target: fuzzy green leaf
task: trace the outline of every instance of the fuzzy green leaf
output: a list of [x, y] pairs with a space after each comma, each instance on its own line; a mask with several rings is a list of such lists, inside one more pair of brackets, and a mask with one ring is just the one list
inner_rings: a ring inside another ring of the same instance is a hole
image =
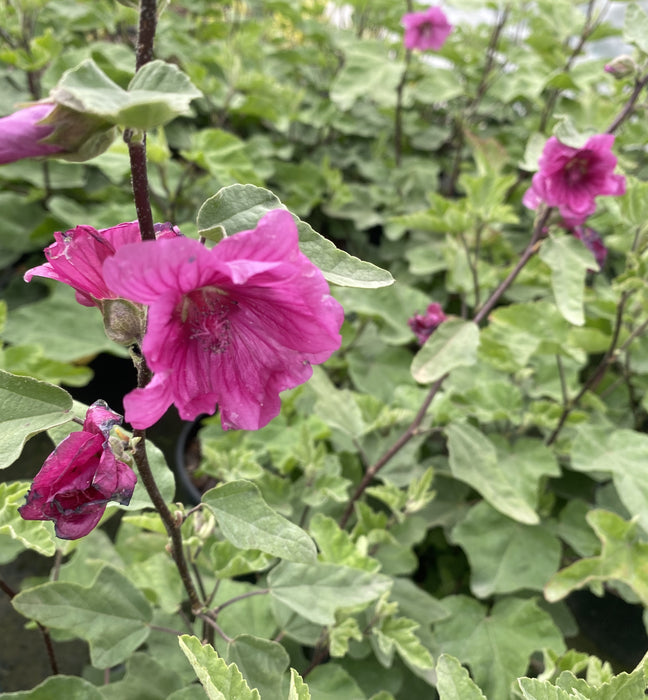
[[468, 672], [455, 657], [445, 654], [440, 654], [436, 667], [437, 681], [437, 690], [439, 694], [439, 700], [486, 700], [485, 696], [471, 678]]
[[412, 363], [411, 369], [414, 379], [421, 383], [431, 383], [438, 380], [453, 369], [457, 367], [474, 365], [477, 360], [477, 351], [479, 344], [479, 330], [477, 325], [472, 322], [455, 319], [450, 319], [441, 324], [418, 352]]

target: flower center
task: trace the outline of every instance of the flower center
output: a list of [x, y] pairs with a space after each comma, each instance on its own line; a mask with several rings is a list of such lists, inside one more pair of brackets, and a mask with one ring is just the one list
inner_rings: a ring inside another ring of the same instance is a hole
[[230, 344], [230, 330], [231, 324], [229, 318], [230, 312], [238, 303], [221, 289], [207, 286], [190, 292], [184, 296], [179, 306], [180, 317], [187, 330], [189, 340], [198, 342], [207, 352], [219, 354], [225, 351]]
[[567, 185], [572, 186], [577, 186], [584, 181], [587, 177], [589, 163], [587, 158], [580, 156], [576, 156], [569, 161], [565, 166], [565, 176]]

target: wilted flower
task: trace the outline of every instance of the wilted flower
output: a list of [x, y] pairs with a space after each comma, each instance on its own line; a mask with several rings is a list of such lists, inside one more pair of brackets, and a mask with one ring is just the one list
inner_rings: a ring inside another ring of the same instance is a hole
[[149, 306], [148, 325], [141, 349], [155, 376], [145, 388], [137, 388], [125, 397], [126, 419], [136, 428], [147, 428], [159, 419], [172, 402], [176, 405], [182, 418], [190, 420], [202, 413], [213, 413], [218, 403], [223, 428], [260, 429], [280, 412], [279, 392], [297, 386], [310, 378], [313, 364], [324, 362], [339, 345], [343, 312], [339, 303], [330, 296], [328, 286], [320, 270], [299, 250], [297, 230], [291, 214], [285, 210], [274, 210], [263, 216], [255, 229], [227, 237], [209, 251], [196, 240], [180, 238], [125, 246], [104, 263], [104, 275], [109, 287], [125, 298]]
[[424, 344], [436, 328], [447, 318], [443, 311], [439, 303], [431, 303], [427, 308], [425, 314], [416, 314], [408, 320], [408, 324], [417, 338], [420, 345]]
[[7, 116], [0, 118], [0, 164], [5, 164], [27, 158], [51, 155], [63, 150], [62, 146], [44, 142], [43, 141], [55, 131], [53, 126], [39, 123], [53, 111], [55, 105], [39, 103], [27, 107]]
[[574, 236], [583, 242], [583, 243], [593, 254], [600, 269], [602, 268], [607, 257], [608, 251], [599, 234], [595, 229], [582, 225], [578, 225], [571, 229]]
[[[28, 282], [35, 276], [50, 278], [67, 284], [75, 289], [77, 301], [84, 306], [101, 306], [100, 301], [104, 299], [114, 299], [118, 297], [105, 283], [102, 272], [103, 263], [121, 247], [142, 240], [138, 222], [127, 222], [116, 226], [98, 231], [91, 226], [83, 225], [69, 231], [54, 233], [55, 241], [44, 250], [48, 262], [27, 271], [23, 278]], [[178, 237], [181, 233], [177, 228], [166, 223], [155, 225], [157, 239]]]
[[531, 186], [525, 194], [522, 201], [529, 208], [536, 209], [542, 201], [550, 207], [557, 207], [564, 218], [574, 225], [582, 224], [596, 209], [595, 197], [601, 195], [620, 195], [625, 193], [625, 176], [612, 173], [618, 161], [611, 151], [615, 136], [608, 134], [600, 134], [590, 137], [582, 148], [573, 148], [562, 143], [555, 137], [549, 137], [539, 161], [539, 171], [534, 175]]
[[130, 467], [116, 458], [110, 446], [109, 435], [112, 427], [121, 422], [121, 417], [109, 409], [104, 401], [97, 401], [88, 409], [82, 430], [72, 433], [60, 443], [46, 461], [33, 482], [24, 505], [19, 508], [20, 515], [26, 520], [54, 520], [56, 536], [65, 539], [76, 539], [86, 535], [98, 524], [109, 501], [115, 501], [125, 505], [129, 503], [137, 478]]
[[433, 50], [438, 51], [443, 45], [451, 31], [452, 27], [440, 7], [433, 6], [424, 11], [405, 14], [400, 21], [405, 28], [404, 44], [407, 49]]

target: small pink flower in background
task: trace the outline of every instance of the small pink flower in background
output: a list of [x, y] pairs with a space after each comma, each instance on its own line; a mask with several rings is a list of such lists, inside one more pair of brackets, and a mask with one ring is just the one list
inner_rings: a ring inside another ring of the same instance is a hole
[[447, 318], [443, 311], [441, 306], [437, 303], [431, 303], [427, 308], [425, 314], [416, 314], [408, 320], [408, 324], [417, 338], [420, 345], [424, 344], [436, 328]]
[[401, 23], [405, 28], [404, 44], [407, 49], [432, 50], [439, 51], [453, 28], [441, 8], [434, 6], [424, 11], [405, 14], [402, 18]]
[[35, 104], [7, 116], [0, 118], [0, 164], [6, 164], [27, 158], [51, 155], [64, 150], [61, 146], [42, 142], [50, 136], [54, 130], [53, 126], [38, 123], [51, 113], [55, 106], [51, 104]]
[[322, 363], [340, 346], [343, 309], [331, 295], [321, 271], [299, 250], [297, 229], [289, 211], [276, 209], [262, 217], [255, 229], [237, 233], [208, 250], [196, 240], [181, 238], [126, 245], [104, 263], [104, 275], [109, 287], [130, 301], [149, 305], [148, 324], [141, 349], [155, 376], [145, 388], [135, 389], [125, 397], [125, 417], [135, 428], [145, 428], [156, 422], [173, 402], [182, 418], [190, 421], [202, 413], [213, 413], [218, 404], [223, 428], [260, 429], [280, 412], [280, 392], [306, 382], [312, 374], [312, 364]]
[[583, 242], [584, 245], [593, 253], [600, 270], [603, 266], [607, 257], [608, 251], [599, 234], [595, 229], [583, 225], [580, 225], [570, 228], [574, 236]]
[[130, 467], [116, 458], [109, 444], [109, 435], [112, 427], [121, 422], [121, 417], [109, 409], [104, 401], [97, 401], [88, 409], [82, 430], [72, 433], [60, 443], [48, 458], [35, 478], [27, 495], [26, 504], [18, 509], [24, 520], [54, 520], [56, 535], [63, 539], [77, 539], [86, 535], [95, 528], [102, 516], [109, 501], [115, 501], [124, 505], [129, 504], [137, 479]]
[[637, 65], [632, 57], [628, 55], [621, 55], [612, 60], [612, 61], [604, 66], [604, 71], [610, 74], [615, 78], [619, 80], [623, 79], [633, 74], [637, 71]]
[[[46, 248], [44, 252], [48, 262], [27, 271], [23, 277], [27, 283], [35, 276], [50, 278], [67, 284], [75, 289], [77, 301], [84, 306], [99, 306], [99, 300], [118, 298], [105, 283], [102, 272], [103, 262], [124, 245], [142, 240], [138, 222], [127, 222], [107, 229], [97, 230], [90, 226], [83, 225], [71, 230], [54, 234], [55, 242]], [[155, 225], [157, 239], [178, 237], [181, 233], [178, 229], [167, 223]]]
[[555, 137], [549, 137], [539, 161], [539, 170], [533, 177], [532, 184], [523, 197], [523, 204], [531, 209], [535, 209], [543, 202], [550, 207], [557, 207], [564, 219], [575, 225], [582, 224], [596, 209], [595, 198], [600, 195], [622, 195], [625, 191], [625, 176], [612, 173], [618, 161], [611, 151], [615, 136], [608, 134], [601, 134], [590, 137], [582, 148], [577, 149], [563, 144]]

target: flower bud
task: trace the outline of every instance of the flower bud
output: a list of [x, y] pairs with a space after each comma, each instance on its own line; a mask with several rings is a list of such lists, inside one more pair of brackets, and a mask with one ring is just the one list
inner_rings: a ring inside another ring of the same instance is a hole
[[146, 328], [146, 310], [144, 306], [120, 298], [115, 299], [104, 299], [101, 305], [106, 335], [115, 342], [124, 346], [128, 346], [141, 342]]
[[634, 60], [628, 55], [621, 55], [612, 60], [612, 61], [604, 66], [604, 70], [616, 79], [623, 79], [635, 73], [637, 69], [637, 66]]

